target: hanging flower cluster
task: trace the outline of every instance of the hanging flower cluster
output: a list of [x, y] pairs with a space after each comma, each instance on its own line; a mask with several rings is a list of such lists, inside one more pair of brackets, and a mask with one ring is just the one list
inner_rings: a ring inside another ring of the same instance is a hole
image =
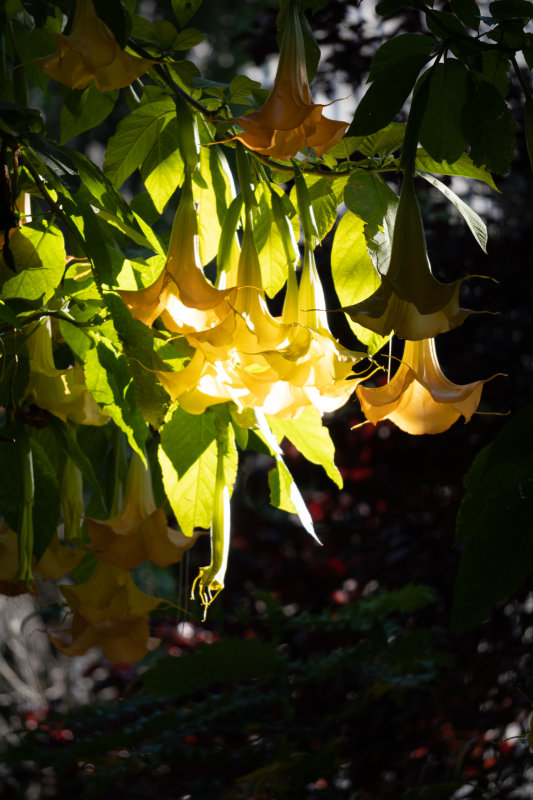
[[[273, 504], [298, 514], [305, 529], [315, 536], [311, 517], [283, 459], [282, 436], [293, 436], [303, 454], [334, 471], [322, 418], [356, 397], [368, 422], [390, 421], [411, 435], [441, 433], [463, 416], [467, 423], [478, 409], [485, 379], [459, 386], [446, 379], [437, 360], [435, 338], [457, 327], [473, 312], [460, 306], [461, 280], [443, 284], [432, 274], [414, 182], [417, 133], [408, 122], [400, 167], [404, 174], [387, 267], [380, 267], [378, 288], [342, 309], [353, 322], [380, 337], [396, 335], [405, 340], [402, 362], [384, 386], [362, 386], [370, 371], [366, 354], [343, 347], [329, 327], [325, 294], [315, 260], [315, 251], [333, 225], [349, 175], [380, 172], [380, 163], [361, 145], [361, 161], [337, 156], [341, 147], [321, 158], [344, 137], [348, 123], [325, 118], [323, 104], [314, 103], [309, 84], [302, 3], [283, 0], [280, 16], [280, 55], [274, 85], [265, 105], [247, 114], [231, 86], [202, 95], [201, 82], [187, 85], [187, 70], [177, 66], [172, 45], [160, 50], [154, 43], [166, 26], [135, 25], [154, 60], [135, 56], [121, 48], [90, 0], [78, 0], [69, 33], [55, 33], [56, 51], [34, 61], [46, 76], [78, 91], [92, 85], [90, 110], [100, 111], [98, 93], [126, 87], [157, 63], [138, 99], [130, 92], [131, 113], [109, 141], [103, 173], [81, 156], [36, 134], [2, 140], [0, 175], [5, 231], [0, 231], [0, 317], [1, 365], [10, 387], [0, 386], [6, 421], [0, 441], [4, 462], [13, 455], [16, 502], [0, 511], [0, 592], [37, 591], [41, 580], [57, 581], [68, 611], [50, 638], [64, 654], [79, 655], [96, 645], [111, 661], [139, 661], [158, 643], [151, 637], [149, 616], [162, 600], [139, 589], [137, 568], [147, 563], [163, 568], [181, 563], [204, 532], [210, 536], [210, 562], [199, 569], [191, 589], [205, 610], [224, 587], [231, 537], [230, 499], [238, 468], [238, 447], [245, 447], [250, 429], [274, 459]], [[130, 207], [119, 194], [118, 186], [138, 166], [149, 194]], [[164, 220], [164, 208], [177, 189], [180, 194], [167, 249], [158, 238], [159, 225], [149, 200]], [[143, 255], [151, 248], [165, 260], [158, 278], [127, 284], [133, 270], [149, 270]], [[225, 141], [235, 158], [238, 192], [215, 140], [219, 124], [236, 134]], [[46, 490], [57, 508], [56, 519], [39, 521]], [[26, 183], [21, 194], [9, 179], [10, 165], [16, 165]], [[75, 117], [76, 92], [69, 93], [68, 112], [84, 132], [87, 119]], [[266, 295], [285, 285], [277, 316]], [[32, 223], [33, 192], [47, 210]], [[89, 456], [94, 441], [104, 454], [98, 466]], [[281, 172], [291, 187], [285, 194], [274, 182]], [[201, 236], [217, 240], [206, 258]], [[9, 239], [18, 218], [16, 196], [24, 225]], [[361, 219], [364, 258], [372, 265]], [[80, 259], [64, 256], [71, 243]], [[308, 443], [300, 433], [299, 423], [307, 425]], [[59, 29], [60, 11], [48, 21]], [[145, 453], [157, 444], [157, 461]], [[86, 272], [71, 269], [83, 258]], [[399, 167], [391, 154], [387, 169]]]

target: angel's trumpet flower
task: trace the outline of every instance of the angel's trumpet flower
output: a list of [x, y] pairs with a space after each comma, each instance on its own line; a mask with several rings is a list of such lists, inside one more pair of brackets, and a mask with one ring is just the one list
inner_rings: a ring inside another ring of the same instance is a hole
[[358, 386], [357, 395], [367, 420], [375, 424], [381, 420], [389, 419], [405, 432], [412, 434], [436, 434], [447, 430], [462, 415], [467, 423], [479, 405], [485, 379], [465, 385], [457, 385], [448, 380], [442, 372], [437, 358], [434, 338], [417, 341], [406, 341], [402, 362], [391, 380], [383, 386], [373, 388]]
[[157, 645], [159, 640], [150, 637], [147, 614], [161, 603], [160, 599], [146, 594], [137, 588], [128, 572], [100, 561], [89, 580], [76, 586], [60, 586], [61, 590], [73, 613], [69, 629], [57, 631], [49, 636], [57, 648], [68, 655], [81, 655], [94, 646], [99, 646], [105, 656], [112, 661], [126, 663], [138, 661]]
[[348, 123], [329, 119], [323, 116], [324, 104], [315, 104], [310, 91], [306, 68], [304, 38], [297, 4], [291, 0], [286, 5], [286, 18], [282, 34], [279, 61], [273, 89], [266, 103], [258, 110], [234, 120], [245, 131], [236, 136], [246, 147], [261, 154], [288, 161], [296, 155], [301, 148], [312, 148], [320, 156], [342, 139]]
[[383, 336], [393, 332], [409, 341], [433, 338], [439, 333], [445, 332], [461, 324], [473, 311], [460, 308], [459, 293], [464, 278], [448, 284], [441, 283], [433, 276], [427, 252], [422, 221], [416, 197], [412, 175], [405, 175], [395, 221], [389, 268], [382, 277], [382, 284], [370, 297], [361, 302], [343, 309], [353, 321]]
[[119, 293], [133, 316], [150, 326], [160, 315], [168, 329], [176, 333], [186, 334], [210, 329], [220, 324], [230, 313], [238, 290], [234, 287], [227, 290], [217, 290], [206, 278], [201, 267], [199, 255], [198, 219], [192, 190], [191, 175], [187, 173], [172, 231], [167, 260], [163, 271], [153, 285], [138, 291], [123, 290]]
[[29, 355], [30, 376], [26, 392], [25, 399], [33, 401], [39, 408], [45, 409], [65, 422], [69, 420], [81, 424], [101, 426], [107, 423], [109, 419], [101, 410], [87, 389], [83, 369], [80, 364], [64, 369], [57, 369], [54, 365], [50, 319], [36, 324], [28, 337], [27, 344]]
[[99, 91], [108, 91], [128, 86], [136, 79], [146, 72], [155, 62], [134, 56], [121, 50], [111, 31], [96, 13], [92, 0], [77, 0], [73, 25], [69, 35], [55, 34], [57, 52], [34, 60], [44, 73], [55, 80], [74, 89], [85, 89], [93, 79]]
[[107, 520], [87, 519], [87, 530], [92, 543], [92, 550], [99, 559], [126, 570], [136, 567], [146, 561], [151, 561], [162, 567], [179, 562], [187, 550], [192, 547], [199, 535], [197, 531], [191, 538], [168, 527], [166, 514], [163, 508], [155, 505], [150, 471], [143, 463], [139, 455], [134, 453], [131, 458], [126, 479], [124, 498], [121, 508], [115, 516]]

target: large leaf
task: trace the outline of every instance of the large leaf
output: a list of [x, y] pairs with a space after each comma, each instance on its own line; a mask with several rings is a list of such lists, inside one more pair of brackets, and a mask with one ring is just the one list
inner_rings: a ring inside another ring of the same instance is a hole
[[386, 126], [391, 122], [402, 107], [413, 89], [420, 72], [429, 59], [429, 55], [418, 53], [406, 57], [394, 63], [380, 74], [373, 82], [363, 97], [356, 110], [353, 121], [348, 131], [348, 135], [353, 136], [369, 135], [378, 131]]
[[220, 156], [215, 146], [203, 146], [200, 152], [201, 164], [200, 168], [201, 180], [193, 182], [193, 195], [198, 209], [199, 243], [200, 261], [205, 267], [217, 254], [222, 224], [226, 212], [232, 200], [232, 185], [225, 161]]
[[153, 697], [175, 698], [216, 683], [242, 681], [253, 679], [270, 677], [283, 668], [284, 660], [277, 647], [256, 639], [230, 638], [207, 645], [202, 645], [190, 656], [177, 659], [162, 659], [142, 675], [142, 685]]
[[144, 160], [141, 167], [141, 176], [157, 210], [162, 213], [167, 202], [183, 181], [183, 160], [177, 147], [178, 137], [178, 120], [174, 117], [163, 128]]
[[[165, 490], [170, 503], [181, 529], [186, 536], [192, 536], [195, 527], [210, 528], [213, 510], [215, 482], [214, 478], [217, 468], [217, 415], [212, 410], [199, 415], [192, 415], [175, 405], [168, 414], [161, 432], [161, 443], [159, 449], [159, 458]], [[232, 475], [235, 480], [237, 461], [237, 455], [233, 440], [233, 445], [227, 448], [224, 470], [229, 483]]]
[[[363, 220], [348, 210], [342, 217], [336, 230], [331, 253], [331, 261], [332, 277], [341, 306], [345, 307], [362, 301], [373, 294], [379, 287], [381, 280], [368, 253]], [[359, 340], [369, 348], [370, 355], [374, 353], [386, 342], [388, 337], [382, 337], [354, 322], [347, 316], [347, 321]]]
[[461, 126], [461, 114], [467, 99], [468, 71], [462, 62], [447, 58], [444, 63], [438, 64], [432, 69], [429, 85], [429, 93], [420, 131], [419, 138], [426, 151], [437, 161], [447, 161], [451, 164], [458, 159], [465, 150], [466, 142]]
[[468, 154], [464, 153], [454, 163], [438, 162], [433, 159], [423, 150], [419, 149], [417, 152], [415, 164], [416, 168], [426, 172], [443, 175], [467, 177], [483, 181], [497, 192], [497, 188], [490, 173], [484, 167], [476, 166]]
[[18, 275], [4, 279], [13, 274], [2, 264], [1, 276], [5, 281], [2, 287], [2, 298], [18, 298], [38, 302], [43, 306], [52, 297], [62, 278], [65, 267], [66, 254], [63, 236], [59, 229], [50, 224], [34, 222], [17, 229], [10, 237], [9, 243]]
[[422, 34], [414, 33], [406, 33], [391, 38], [387, 41], [377, 50], [372, 62], [369, 76], [369, 80], [376, 80], [379, 76], [388, 75], [392, 69], [398, 69], [398, 62], [402, 62], [406, 58], [417, 55], [426, 57], [430, 55], [435, 47], [435, 42], [429, 37]]
[[320, 413], [316, 408], [307, 408], [300, 414], [296, 420], [290, 419], [280, 419], [276, 417], [267, 416], [268, 423], [273, 433], [280, 443], [285, 436], [306, 459], [312, 463], [322, 466], [329, 478], [341, 489], [343, 484], [341, 475], [334, 462], [335, 449], [327, 428], [323, 425]]
[[483, 621], [490, 613], [494, 605], [516, 590], [531, 572], [533, 560], [533, 462], [531, 456], [533, 449], [533, 406], [529, 406], [518, 414], [502, 429], [493, 442], [478, 454], [465, 478], [466, 492], [460, 507], [457, 522], [457, 542], [467, 543], [460, 562], [456, 583], [452, 617], [454, 631], [461, 632]]
[[37, 155], [59, 182], [68, 192], [72, 194], [76, 192], [80, 185], [80, 178], [74, 165], [69, 155], [68, 150], [57, 145], [37, 133], [32, 133], [27, 136], [27, 140], [34, 154]]
[[364, 232], [367, 239], [369, 252], [375, 267], [382, 275], [386, 272], [389, 263], [394, 223], [398, 201], [396, 194], [379, 178], [363, 171], [356, 171], [350, 178], [345, 190], [345, 202], [348, 209], [358, 216], [366, 223]]
[[63, 100], [61, 111], [61, 142], [65, 143], [82, 133], [95, 127], [105, 120], [111, 112], [119, 96], [119, 90], [100, 92], [92, 82], [85, 90], [69, 90]]
[[[254, 212], [254, 237], [257, 245], [262, 278], [265, 291], [270, 297], [275, 296], [285, 284], [287, 280], [288, 270], [287, 258], [280, 229], [275, 221], [270, 190], [265, 183], [260, 183], [257, 189], [258, 204]], [[285, 211], [292, 211], [292, 219], [290, 223], [297, 238], [299, 234], [299, 221], [287, 196], [283, 193], [281, 200]]]
[[479, 166], [484, 166], [490, 170], [502, 175], [508, 171], [513, 157], [515, 134], [515, 123], [512, 113], [497, 89], [488, 82], [484, 81], [472, 91], [462, 117], [464, 133], [470, 144], [470, 154], [474, 163]]
[[463, 217], [481, 248], [486, 252], [488, 234], [485, 223], [477, 213], [454, 193], [449, 187], [431, 175], [420, 173], [422, 177], [438, 189], [457, 209]]
[[120, 188], [125, 181], [143, 162], [157, 143], [162, 130], [170, 121], [175, 113], [175, 106], [170, 97], [163, 97], [140, 106], [121, 120], [114, 135], [110, 139], [107, 147], [104, 165], [104, 172], [116, 187]]

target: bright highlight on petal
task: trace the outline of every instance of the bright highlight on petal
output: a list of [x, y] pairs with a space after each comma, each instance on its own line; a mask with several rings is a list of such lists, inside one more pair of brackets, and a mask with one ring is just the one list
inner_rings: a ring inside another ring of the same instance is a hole
[[279, 62], [273, 89], [267, 102], [258, 110], [234, 120], [244, 131], [235, 137], [251, 150], [275, 158], [288, 161], [296, 155], [301, 148], [312, 148], [320, 156], [342, 139], [348, 123], [324, 118], [322, 112], [324, 105], [314, 103], [309, 86], [306, 67], [304, 41], [299, 13], [296, 2], [287, 2], [286, 21], [282, 36]]
[[412, 434], [435, 434], [445, 431], [462, 416], [469, 422], [479, 404], [483, 386], [489, 379], [478, 381], [465, 385], [457, 385], [448, 380], [442, 372], [437, 358], [434, 338], [418, 341], [406, 341], [402, 362], [392, 379], [385, 385], [377, 388], [357, 387], [357, 395], [367, 420], [375, 424], [379, 421], [389, 419], [405, 432]]
[[29, 335], [27, 341], [29, 356], [30, 375], [25, 399], [33, 402], [40, 408], [45, 409], [65, 422], [69, 420], [80, 424], [101, 426], [108, 423], [109, 417], [103, 413], [87, 389], [82, 366], [78, 364], [63, 370], [55, 368], [53, 356], [50, 317], [34, 326]]
[[99, 91], [108, 91], [125, 87], [146, 72], [155, 62], [134, 56], [121, 50], [112, 33], [103, 21], [97, 16], [92, 0], [77, 0], [73, 24], [70, 35], [56, 34], [57, 52], [35, 60], [44, 73], [55, 80], [74, 89], [85, 89], [93, 79]]

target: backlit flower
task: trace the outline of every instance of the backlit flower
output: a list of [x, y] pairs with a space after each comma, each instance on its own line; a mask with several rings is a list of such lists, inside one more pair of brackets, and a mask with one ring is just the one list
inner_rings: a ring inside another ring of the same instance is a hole
[[57, 631], [49, 636], [57, 648], [68, 655], [81, 655], [94, 646], [99, 646], [106, 657], [112, 661], [128, 663], [139, 660], [157, 645], [159, 640], [150, 637], [147, 615], [161, 603], [160, 599], [147, 595], [137, 588], [128, 572], [100, 561], [89, 580], [76, 586], [60, 586], [61, 590], [73, 613], [69, 628]]
[[314, 104], [309, 86], [306, 67], [304, 41], [297, 3], [291, 1], [287, 3], [285, 26], [282, 33], [279, 62], [273, 89], [266, 103], [258, 110], [234, 120], [245, 131], [236, 136], [246, 147], [261, 154], [288, 161], [295, 156], [300, 149], [306, 147], [312, 148], [320, 156], [342, 139], [348, 123], [329, 119], [323, 116], [324, 104]]
[[459, 295], [464, 278], [445, 285], [433, 276], [428, 258], [422, 221], [414, 189], [413, 176], [406, 176], [403, 183], [394, 228], [389, 268], [381, 278], [382, 284], [370, 297], [363, 301], [343, 309], [353, 321], [383, 336], [393, 332], [407, 340], [418, 340], [432, 338], [459, 325], [473, 312], [460, 308]]
[[77, 0], [76, 9], [71, 31], [69, 35], [55, 34], [57, 52], [38, 59], [34, 62], [51, 78], [74, 89], [85, 89], [93, 79], [99, 91], [108, 91], [128, 86], [136, 79], [147, 71], [155, 62], [134, 56], [121, 50], [113, 35], [107, 26], [97, 15], [92, 0]]
[[[164, 269], [155, 283], [143, 290], [124, 290], [119, 293], [133, 316], [150, 326], [160, 315], [168, 330], [177, 333], [186, 333], [202, 331], [217, 326], [229, 315], [238, 289], [218, 290], [207, 280], [202, 269], [199, 256], [198, 222], [190, 177], [187, 173], [173, 226], [167, 259]], [[232, 329], [227, 333], [231, 335]]]
[[366, 419], [375, 424], [381, 420], [389, 419], [404, 431], [411, 434], [436, 434], [447, 430], [460, 416], [464, 416], [465, 422], [469, 421], [479, 405], [483, 385], [487, 380], [478, 381], [465, 385], [457, 385], [448, 380], [441, 371], [437, 358], [434, 338], [417, 341], [406, 341], [402, 362], [391, 380], [385, 385], [375, 388], [358, 386], [356, 392]]
[[40, 408], [45, 409], [65, 422], [68, 419], [76, 423], [99, 426], [107, 423], [109, 417], [103, 413], [87, 389], [83, 369], [80, 364], [64, 369], [56, 369], [53, 357], [50, 318], [34, 325], [27, 340], [30, 374], [25, 399], [33, 402]]
[[126, 480], [123, 504], [117, 515], [107, 520], [87, 519], [87, 530], [93, 544], [92, 551], [102, 560], [126, 570], [136, 567], [146, 561], [151, 561], [162, 567], [179, 562], [185, 553], [196, 541], [201, 532], [195, 532], [193, 536], [189, 537], [168, 527], [166, 513], [162, 507], [156, 508], [154, 500], [150, 471], [144, 465], [138, 454], [134, 453], [131, 459]]
[[87, 553], [82, 549], [73, 549], [68, 547], [61, 543], [58, 532], [56, 531], [43, 554], [34, 569], [35, 572], [40, 574], [44, 580], [56, 580], [63, 577], [81, 563]]

